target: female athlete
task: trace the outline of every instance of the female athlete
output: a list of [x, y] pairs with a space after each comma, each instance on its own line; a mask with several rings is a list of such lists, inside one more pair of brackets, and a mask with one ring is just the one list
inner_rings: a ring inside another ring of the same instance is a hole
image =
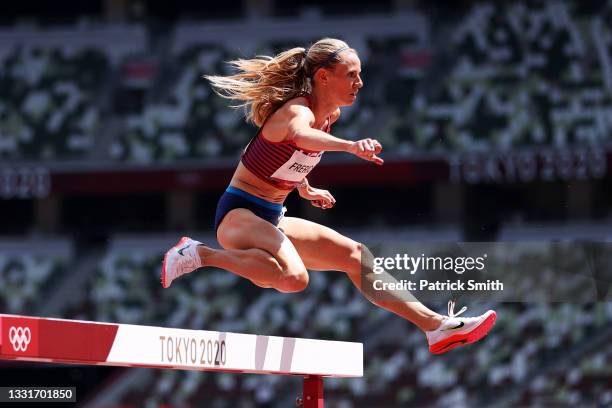
[[[284, 216], [284, 200], [294, 190], [314, 206], [324, 209], [332, 208], [336, 201], [330, 192], [310, 186], [307, 177], [326, 151], [346, 152], [378, 165], [384, 165], [379, 155], [383, 146], [376, 140], [368, 138], [356, 141], [344, 140], [330, 135], [331, 125], [339, 119], [342, 107], [353, 105], [362, 86], [360, 60], [356, 51], [341, 40], [326, 38], [313, 44], [309, 49], [293, 48], [275, 56], [230, 61], [238, 73], [228, 76], [206, 76], [220, 96], [239, 101], [247, 110], [247, 119], [260, 128], [246, 148], [227, 189], [218, 202], [215, 219], [216, 238], [223, 249], [210, 248], [186, 236], [165, 254], [162, 270], [162, 286], [167, 289], [176, 278], [205, 266], [222, 268], [248, 279], [258, 286], [285, 292], [297, 292], [305, 289], [309, 281], [308, 270], [319, 271], [335, 270], [344, 272], [359, 290], [374, 277], [371, 267], [362, 268], [362, 256], [370, 254], [366, 247], [327, 227], [302, 219]], [[497, 314], [490, 310], [481, 316], [470, 318], [456, 317], [467, 309], [454, 313], [454, 302], [449, 302], [448, 316], [443, 316], [429, 309], [411, 296], [394, 291], [380, 297], [367, 297], [374, 303], [412, 322], [425, 333], [432, 353], [440, 354], [458, 346], [475, 342], [486, 335], [494, 323]], [[393, 277], [387, 274], [384, 278], [392, 281]]]

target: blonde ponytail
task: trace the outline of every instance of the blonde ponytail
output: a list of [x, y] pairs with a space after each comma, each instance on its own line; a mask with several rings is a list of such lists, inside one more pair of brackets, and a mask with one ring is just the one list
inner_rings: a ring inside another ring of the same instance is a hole
[[246, 108], [246, 119], [258, 126], [262, 126], [267, 117], [289, 100], [311, 92], [311, 78], [320, 67], [332, 67], [340, 61], [339, 53], [345, 49], [349, 49], [345, 42], [339, 40], [326, 38], [316, 42], [308, 50], [298, 47], [283, 52], [273, 57], [261, 56], [251, 59], [239, 59], [227, 62], [239, 72], [228, 76], [204, 76], [212, 85], [216, 93], [225, 98], [243, 102], [231, 107], [238, 108]]

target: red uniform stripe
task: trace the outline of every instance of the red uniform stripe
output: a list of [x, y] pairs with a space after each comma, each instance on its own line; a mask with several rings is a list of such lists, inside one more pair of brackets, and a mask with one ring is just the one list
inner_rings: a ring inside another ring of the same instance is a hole
[[270, 158], [274, 158], [278, 162], [276, 167], [281, 167], [291, 156], [294, 152], [293, 149], [287, 149], [286, 146], [281, 146], [283, 147], [271, 145], [260, 139], [257, 145], [258, 149], [257, 152], [261, 154], [265, 159]]
[[250, 166], [250, 170], [258, 176], [263, 178], [266, 179], [269, 177], [266, 173], [265, 169], [262, 168], [259, 162], [256, 161], [251, 158], [252, 159], [249, 159]]
[[258, 155], [261, 160], [268, 162], [274, 168], [273, 172], [278, 168], [282, 166], [292, 155], [285, 155], [274, 152], [270, 152], [268, 147], [263, 144], [258, 144], [255, 151]]
[[254, 145], [254, 158], [256, 163], [263, 169], [266, 176], [273, 174], [276, 168], [281, 166], [276, 166], [270, 162], [269, 157], [266, 157], [266, 154], [264, 153], [259, 145]]
[[258, 145], [269, 155], [270, 159], [276, 166], [280, 167], [292, 156], [289, 154], [285, 154], [276, 150], [271, 148], [270, 146], [266, 146], [263, 142]]

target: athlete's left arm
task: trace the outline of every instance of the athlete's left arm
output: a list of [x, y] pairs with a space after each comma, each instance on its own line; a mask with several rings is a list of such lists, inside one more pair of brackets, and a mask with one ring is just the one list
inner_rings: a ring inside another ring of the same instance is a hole
[[[335, 199], [329, 191], [315, 188], [311, 186], [305, 177], [302, 184], [298, 185], [297, 188], [298, 192], [301, 197], [310, 201], [313, 206], [325, 209], [333, 207], [335, 203]], [[337, 108], [337, 110], [333, 112], [330, 118], [330, 126], [338, 120], [341, 113], [340, 108]]]
[[313, 206], [321, 208], [326, 209], [333, 207], [336, 201], [332, 194], [327, 190], [320, 189], [312, 187], [308, 182], [308, 181], [305, 177], [302, 184], [297, 187], [299, 195], [303, 198], [310, 201]]

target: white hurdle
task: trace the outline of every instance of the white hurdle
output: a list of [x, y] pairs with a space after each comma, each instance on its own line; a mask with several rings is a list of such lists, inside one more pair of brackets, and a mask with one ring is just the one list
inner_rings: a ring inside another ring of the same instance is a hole
[[305, 408], [324, 408], [323, 377], [363, 377], [363, 343], [318, 340], [314, 339], [292, 338], [200, 330], [193, 330], [36, 317], [0, 314], [0, 359], [41, 362], [195, 370], [264, 374], [299, 375], [304, 377], [303, 394], [296, 401]]

